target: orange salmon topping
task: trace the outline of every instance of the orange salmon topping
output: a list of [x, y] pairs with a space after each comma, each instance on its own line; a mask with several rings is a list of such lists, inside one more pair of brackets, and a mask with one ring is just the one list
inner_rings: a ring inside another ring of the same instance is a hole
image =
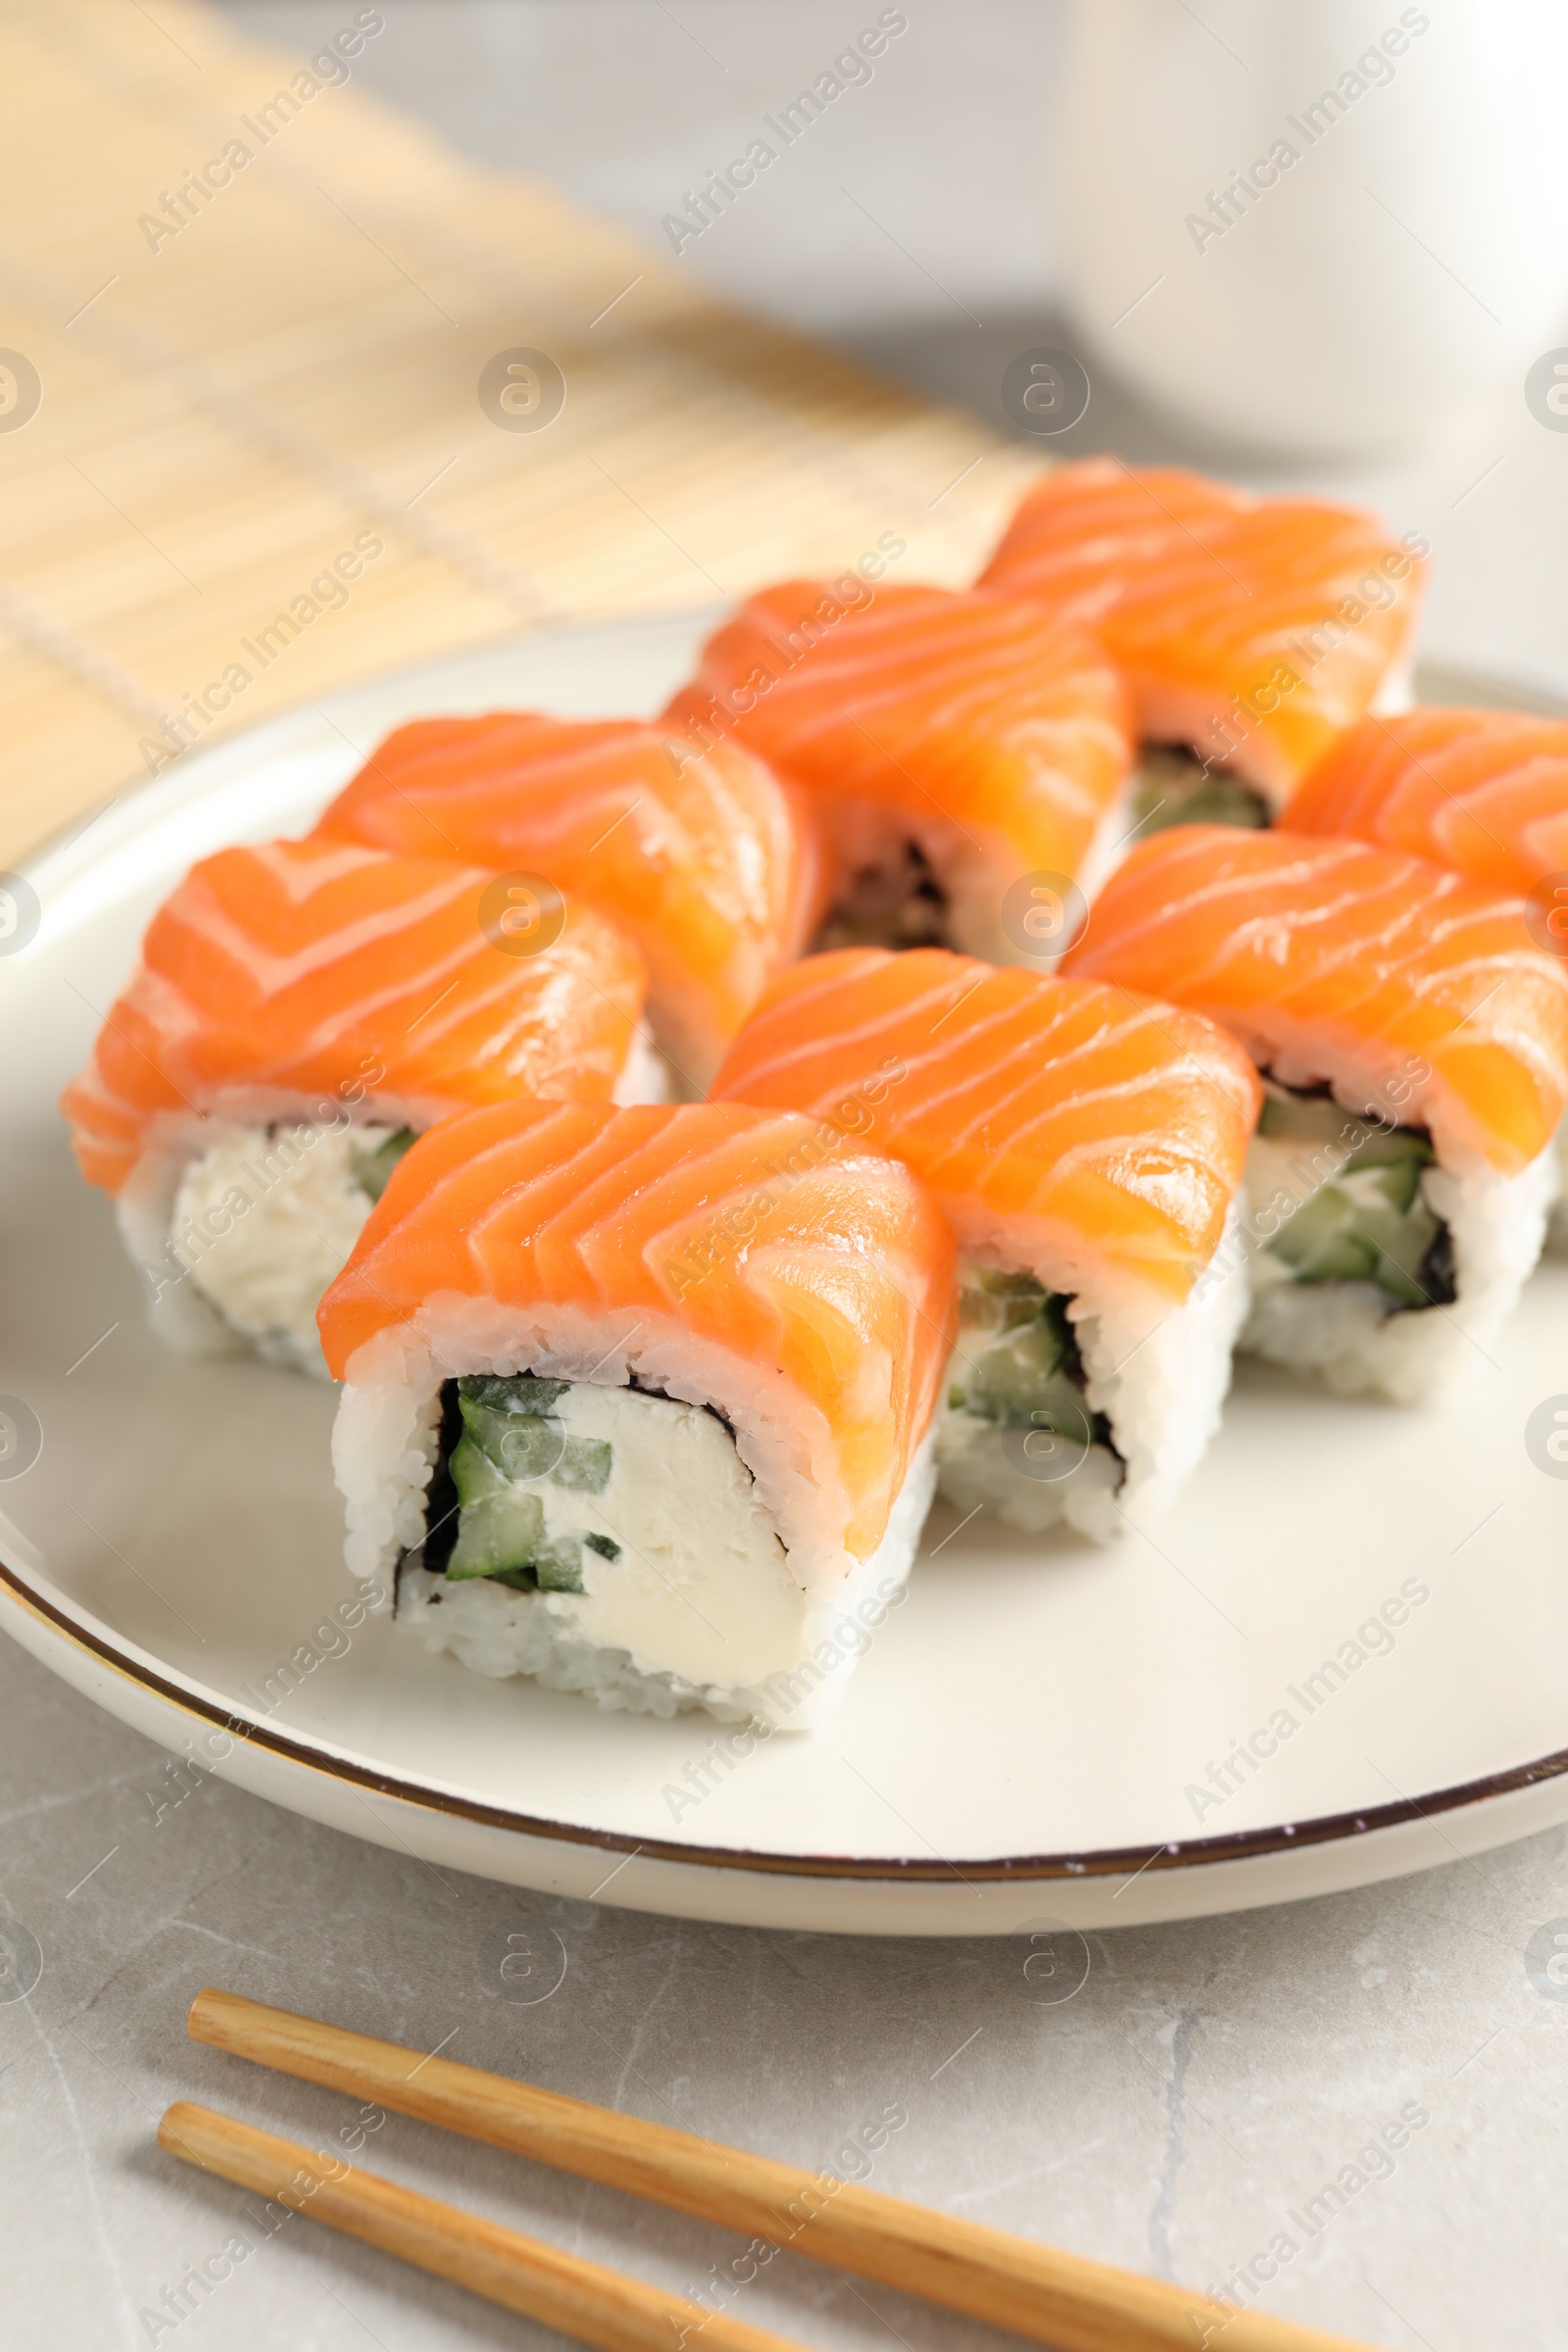
[[706, 643], [694, 680], [673, 698], [664, 718], [696, 744], [737, 739], [819, 795], [828, 828], [846, 798], [891, 805], [919, 825], [938, 818], [1020, 871], [1076, 872], [1130, 765], [1129, 714], [1125, 690], [1103, 652], [1090, 639], [1008, 595], [855, 580], [860, 599], [848, 598], [844, 582], [785, 581], [757, 594]]
[[226, 1096], [238, 1105], [250, 1095], [265, 1117], [267, 1098], [320, 1097], [324, 1118], [379, 1093], [431, 1119], [462, 1106], [530, 1094], [608, 1101], [623, 1068], [642, 1010], [646, 975], [633, 944], [586, 907], [573, 912], [555, 944], [522, 957], [498, 949], [484, 927], [480, 905], [496, 878], [485, 871], [316, 839], [227, 850], [195, 865], [152, 920], [136, 973], [108, 1015], [88, 1066], [62, 1097], [83, 1174], [114, 1193], [127, 1180], [159, 1113], [206, 1112]]
[[1562, 961], [1531, 939], [1522, 903], [1421, 859], [1355, 842], [1191, 825], [1140, 846], [1109, 880], [1068, 963], [1076, 973], [1164, 994], [1229, 1027], [1266, 1063], [1279, 1054], [1325, 1077], [1351, 1070], [1371, 1094], [1390, 1079], [1405, 1088], [1396, 1100], [1500, 1172], [1516, 1174], [1549, 1145], [1568, 1100], [1568, 981]]
[[445, 857], [546, 878], [572, 903], [585, 902], [614, 919], [641, 947], [650, 974], [650, 1006], [658, 1041], [698, 1093], [769, 975], [803, 949], [819, 913], [822, 886], [815, 832], [797, 796], [758, 760], [730, 744], [699, 757], [664, 728], [632, 721], [568, 721], [530, 712], [498, 712], [479, 717], [435, 719], [404, 726], [386, 739], [322, 816], [318, 832], [428, 858]]
[[1412, 641], [1426, 570], [1425, 562], [1364, 511], [1302, 499], [1262, 499], [1177, 468], [1131, 469], [1113, 458], [1061, 466], [1026, 494], [982, 577], [982, 585], [1037, 599], [1060, 616], [1096, 630], [1133, 687], [1145, 738], [1193, 745], [1281, 801], [1343, 730], [1360, 720]]
[[1422, 707], [1386, 718], [1368, 719], [1342, 739], [1290, 799], [1282, 820], [1296, 833], [1352, 837], [1428, 858], [1510, 894], [1525, 896], [1547, 875], [1568, 873], [1568, 722], [1494, 710]]
[[983, 1249], [1009, 1225], [1037, 1262], [1117, 1268], [1180, 1300], [1211, 1258], [1240, 1179], [1258, 1102], [1258, 1082], [1246, 1054], [1209, 1022], [1114, 986], [996, 967], [941, 951], [848, 950], [808, 959], [778, 978], [736, 1042], [714, 1088], [720, 1099], [796, 1107], [904, 1160], [934, 1190], [965, 1246]]

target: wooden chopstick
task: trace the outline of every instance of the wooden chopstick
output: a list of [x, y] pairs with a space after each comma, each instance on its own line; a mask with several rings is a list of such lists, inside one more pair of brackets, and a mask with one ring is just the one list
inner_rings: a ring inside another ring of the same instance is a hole
[[957, 2311], [1065, 2352], [1359, 2352], [1348, 2340], [1066, 2253], [849, 2183], [492, 2074], [207, 1987], [191, 2003], [188, 2033], [212, 2046], [710, 2221]]
[[327, 2162], [313, 2150], [196, 2104], [180, 2102], [165, 2112], [158, 2140], [169, 2152], [531, 2319], [607, 2352], [674, 2352], [681, 2346], [701, 2347], [703, 2352], [800, 2352], [791, 2342], [363, 2171], [336, 2154]]

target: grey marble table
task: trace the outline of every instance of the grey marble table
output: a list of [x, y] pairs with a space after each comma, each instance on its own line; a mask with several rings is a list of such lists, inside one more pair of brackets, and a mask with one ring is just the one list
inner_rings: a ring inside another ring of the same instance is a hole
[[[1069, 2000], [1043, 1999], [1011, 1942], [866, 1942], [700, 1927], [520, 1895], [330, 1834], [208, 1779], [182, 1795], [163, 1755], [0, 1643], [0, 1906], [35, 1941], [43, 1971], [24, 1998], [0, 1999], [0, 2338], [17, 2352], [170, 2343], [220, 2352], [326, 2352], [557, 2340], [296, 2219], [264, 2237], [250, 2201], [162, 2156], [153, 2136], [164, 2104], [190, 2095], [313, 2140], [345, 2123], [347, 2104], [189, 2044], [181, 2023], [191, 1993], [210, 1981], [811, 2165], [860, 2173], [851, 2138], [889, 2110], [902, 2119], [873, 2162], [875, 2185], [1113, 2261], [1227, 2291], [1402, 2352], [1543, 2352], [1568, 2345], [1560, 2252], [1568, 2172], [1568, 1992], [1540, 1955], [1568, 1925], [1568, 1836], [1558, 1832], [1423, 1876], [1314, 1904], [1090, 1939], [1088, 1975]], [[787, 198], [760, 200], [700, 262], [728, 291], [856, 346], [912, 382], [994, 415], [1000, 367], [1052, 319], [1054, 289], [1048, 185], [1059, 9], [990, 0], [915, 11], [918, 33], [808, 159]], [[581, 6], [384, 2], [388, 32], [365, 53], [365, 80], [491, 161], [537, 170], [649, 233], [726, 131], [854, 28], [835, 1], [592, 0]], [[1440, 563], [1427, 642], [1442, 659], [1568, 682], [1565, 438], [1541, 432], [1516, 398], [1452, 421], [1441, 444], [1378, 468], [1311, 477], [1429, 531]], [[741, 2241], [392, 2118], [369, 2145], [390, 2174], [674, 2287], [720, 2297]], [[740, 2315], [820, 2346], [971, 2347], [1002, 2339], [784, 2256], [734, 2295]], [[559, 1937], [565, 1971], [546, 2000], [510, 2000], [496, 1959], [511, 1931]], [[235, 0], [245, 25], [303, 46], [344, 19], [340, 0]], [[1075, 443], [1171, 455], [1160, 427], [1102, 391]], [[907, 267], [843, 202], [846, 185], [897, 208]]]
[[[181, 1799], [164, 1755], [1, 1645], [0, 1894], [43, 1954], [33, 1990], [0, 2006], [0, 2218], [7, 2345], [20, 2352], [171, 2342], [247, 2352], [558, 2341], [297, 2218], [264, 2237], [255, 2199], [193, 2174], [155, 2147], [156, 2118], [174, 2097], [201, 2099], [314, 2144], [353, 2121], [352, 2104], [189, 2043], [182, 2029], [188, 1999], [210, 1982], [819, 2168], [868, 2177], [852, 2144], [862, 2126], [896, 2122], [868, 2176], [877, 2186], [1121, 2264], [1258, 2297], [1268, 2307], [1405, 2352], [1540, 2352], [1564, 2343], [1559, 2221], [1568, 2186], [1568, 1992], [1525, 1949], [1555, 1919], [1568, 1938], [1568, 1834], [1557, 1833], [1355, 1895], [1182, 1926], [1090, 1937], [1088, 1975], [1067, 2000], [1029, 1981], [1012, 1940], [886, 1942], [697, 1926], [520, 1894], [333, 1835], [208, 1779]], [[589, 2256], [715, 2298], [742, 2240], [392, 2117], [369, 2143], [373, 2167]], [[971, 2350], [1005, 2339], [785, 2255], [732, 2296], [737, 2313], [808, 2345]], [[496, 1962], [510, 1931], [550, 1951], [559, 1936], [565, 1971], [544, 2000], [512, 2002]], [[250, 2248], [205, 2295], [179, 2282], [236, 2235]]]

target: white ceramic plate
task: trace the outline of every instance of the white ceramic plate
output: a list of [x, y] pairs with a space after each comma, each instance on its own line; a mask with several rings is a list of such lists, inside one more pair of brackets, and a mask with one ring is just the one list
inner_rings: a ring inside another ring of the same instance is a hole
[[[1010, 1933], [1049, 1919], [1086, 1928], [1200, 1914], [1348, 1886], [1443, 1861], [1568, 1818], [1568, 1484], [1526, 1451], [1529, 1416], [1568, 1386], [1568, 1268], [1544, 1269], [1503, 1344], [1451, 1405], [1428, 1413], [1339, 1402], [1256, 1367], [1241, 1371], [1221, 1439], [1157, 1544], [1132, 1536], [1108, 1553], [1061, 1540], [1042, 1558], [1001, 1531], [935, 1518], [906, 1604], [889, 1619], [829, 1729], [718, 1759], [712, 1723], [615, 1716], [522, 1682], [489, 1683], [422, 1650], [386, 1621], [318, 1632], [345, 1586], [327, 1450], [331, 1393], [257, 1363], [173, 1360], [151, 1344], [105, 1200], [75, 1179], [54, 1102], [130, 963], [149, 911], [188, 862], [227, 842], [301, 829], [388, 725], [423, 711], [539, 703], [575, 715], [656, 707], [686, 667], [701, 622], [655, 620], [507, 645], [375, 684], [187, 759], [28, 868], [43, 911], [36, 939], [0, 961], [0, 1386], [42, 1425], [42, 1453], [1, 1488], [0, 1623], [71, 1684], [153, 1738], [285, 1806], [427, 1860], [539, 1889], [732, 1922], [876, 1933]], [[1428, 684], [1496, 701], [1532, 699], [1497, 683]]]

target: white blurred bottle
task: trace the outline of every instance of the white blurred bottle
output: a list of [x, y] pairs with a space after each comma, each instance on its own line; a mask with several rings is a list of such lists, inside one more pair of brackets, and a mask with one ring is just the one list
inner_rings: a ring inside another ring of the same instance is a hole
[[1090, 359], [1203, 435], [1300, 452], [1378, 451], [1424, 433], [1466, 399], [1514, 381], [1560, 332], [1568, 303], [1568, 157], [1563, 148], [1568, 30], [1564, 0], [1431, 0], [1417, 7], [1352, 0], [1077, 0], [1066, 92], [1061, 201], [1066, 294]]

